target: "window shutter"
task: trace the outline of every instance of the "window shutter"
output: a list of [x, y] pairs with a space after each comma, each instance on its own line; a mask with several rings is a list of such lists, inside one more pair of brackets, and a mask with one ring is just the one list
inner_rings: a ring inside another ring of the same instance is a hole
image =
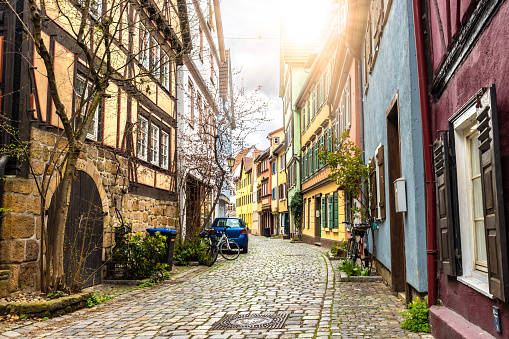
[[379, 189], [378, 191], [380, 195], [378, 201], [379, 199], [378, 205], [380, 213], [380, 219], [386, 219], [385, 189], [385, 185], [384, 164], [384, 147], [382, 144], [378, 151], [377, 155], [378, 177], [378, 181]]
[[317, 172], [319, 168], [318, 152], [319, 150], [319, 140], [318, 140], [315, 142], [314, 157], [315, 168], [314, 172]]
[[328, 198], [328, 227], [332, 229], [333, 227], [334, 229], [334, 211], [333, 202], [334, 198], [333, 195], [329, 195]]
[[374, 158], [372, 158], [370, 162], [369, 168], [370, 174], [370, 209], [371, 217], [373, 218], [377, 218], [377, 203], [376, 176], [376, 172]]
[[332, 152], [332, 129], [329, 127], [327, 131], [327, 150], [328, 152]]
[[453, 209], [452, 211], [451, 189], [449, 147], [448, 142], [447, 132], [443, 132], [440, 136], [434, 143], [433, 148], [434, 161], [437, 208], [440, 260], [440, 271], [446, 274], [454, 276], [457, 274], [454, 250]]
[[336, 228], [337, 230], [339, 223], [338, 224], [338, 219], [339, 203], [338, 194], [339, 193], [335, 192], [333, 197], [334, 201], [334, 228]]
[[322, 228], [326, 228], [327, 226], [325, 220], [326, 222], [326, 197], [324, 196], [322, 196], [321, 201], [321, 210], [320, 221], [322, 225]]
[[[325, 149], [325, 136], [323, 133], [320, 137], [320, 151], [324, 151]], [[322, 167], [326, 164], [325, 163], [322, 159], [322, 161], [320, 161], [320, 167]]]
[[509, 281], [508, 260], [503, 193], [502, 173], [498, 135], [498, 123], [495, 85], [492, 85], [481, 98], [481, 107], [477, 112], [479, 148], [480, 152], [482, 190], [487, 253], [489, 288], [491, 294], [504, 302], [509, 300]]

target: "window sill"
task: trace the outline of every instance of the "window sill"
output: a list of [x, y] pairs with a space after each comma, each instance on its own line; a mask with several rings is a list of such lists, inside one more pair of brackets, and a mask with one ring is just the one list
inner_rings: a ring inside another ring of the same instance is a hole
[[339, 232], [339, 229], [336, 228], [332, 230], [332, 232], [337, 233]]
[[[489, 286], [487, 281], [484, 281], [479, 278], [483, 275], [474, 273], [473, 274], [472, 276], [459, 276], [458, 275], [457, 280], [468, 286], [472, 288], [478, 292], [490, 298], [490, 299], [494, 299], [493, 295], [489, 293]], [[480, 277], [475, 277], [478, 275]]]

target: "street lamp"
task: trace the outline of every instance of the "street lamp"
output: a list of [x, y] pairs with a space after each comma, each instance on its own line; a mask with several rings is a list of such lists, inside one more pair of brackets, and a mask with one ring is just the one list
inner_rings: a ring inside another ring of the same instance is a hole
[[227, 160], [228, 167], [230, 168], [230, 172], [231, 172], [233, 167], [235, 163], [235, 159], [232, 157], [228, 157]]

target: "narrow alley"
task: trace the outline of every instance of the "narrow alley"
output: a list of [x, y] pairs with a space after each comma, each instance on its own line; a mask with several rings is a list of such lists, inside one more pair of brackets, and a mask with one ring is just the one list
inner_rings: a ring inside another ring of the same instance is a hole
[[[428, 334], [411, 333], [400, 328], [401, 317], [398, 311], [404, 309], [404, 305], [382, 282], [360, 283], [339, 282], [335, 262], [327, 259], [325, 249], [301, 243], [294, 244], [284, 240], [252, 236], [249, 254], [241, 255], [236, 261], [222, 261], [192, 277], [148, 289], [138, 290], [92, 309], [87, 309], [41, 323], [39, 328], [32, 325], [18, 330], [19, 335], [30, 337], [59, 338], [87, 337], [92, 338], [174, 338], [182, 339], [207, 338], [219, 339], [242, 338], [405, 338], [433, 338]], [[225, 321], [227, 316], [235, 316], [229, 321]], [[249, 316], [262, 315], [262, 319]], [[274, 321], [270, 315], [278, 315]]]

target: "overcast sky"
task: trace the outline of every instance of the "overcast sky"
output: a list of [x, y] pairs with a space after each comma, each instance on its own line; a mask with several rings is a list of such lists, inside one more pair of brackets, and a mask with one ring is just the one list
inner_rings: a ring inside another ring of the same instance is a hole
[[[254, 91], [261, 85], [261, 92], [266, 100], [270, 101], [268, 117], [272, 120], [260, 126], [257, 132], [247, 136], [246, 146], [256, 145], [257, 149], [265, 149], [270, 144], [266, 138], [268, 133], [283, 126], [282, 100], [279, 96], [279, 49], [280, 13], [289, 14], [292, 21], [296, 23], [295, 31], [299, 30], [298, 34], [302, 34], [302, 29], [307, 33], [312, 32], [320, 23], [321, 14], [332, 0], [220, 0], [226, 48], [231, 50], [232, 60], [232, 67], [237, 70], [242, 70], [241, 76], [237, 76], [234, 80], [238, 86], [243, 85], [246, 91]], [[318, 22], [311, 22], [312, 18], [316, 18]]]
[[279, 76], [279, 18], [278, 1], [270, 0], [221, 0], [221, 8], [226, 48], [231, 50], [232, 66], [235, 70], [243, 70], [234, 80], [238, 86], [243, 85], [246, 91], [251, 92], [261, 86], [261, 92], [265, 100], [270, 100], [269, 111], [270, 122], [264, 123], [256, 132], [247, 137], [247, 146], [254, 144], [259, 150], [268, 147], [267, 133], [283, 126], [282, 101], [278, 96]]

